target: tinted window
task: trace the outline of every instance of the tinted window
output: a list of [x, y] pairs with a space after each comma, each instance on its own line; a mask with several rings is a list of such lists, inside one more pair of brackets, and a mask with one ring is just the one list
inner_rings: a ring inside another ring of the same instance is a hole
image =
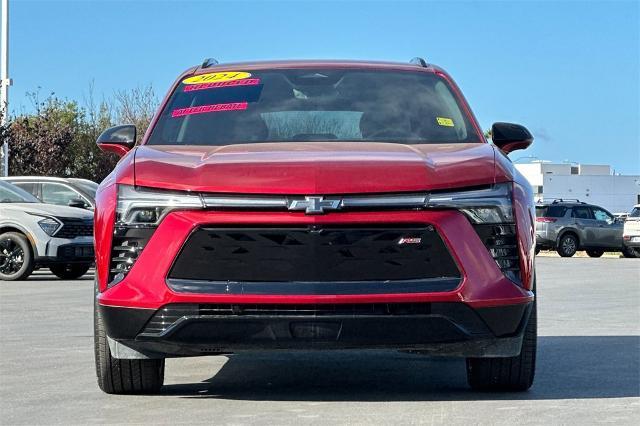
[[540, 206], [536, 207], [536, 211], [537, 217], [564, 217], [567, 210], [567, 207], [556, 205], [550, 205], [548, 206]]
[[601, 221], [607, 221], [609, 222], [614, 220], [613, 216], [612, 216], [607, 212], [601, 208], [593, 207], [592, 209], [595, 219]]
[[640, 217], [640, 208], [638, 207], [634, 207], [632, 211], [629, 213], [628, 217], [632, 217], [635, 218]]
[[23, 189], [33, 195], [36, 196], [36, 183], [18, 182], [13, 182], [14, 185], [19, 187]]
[[[196, 76], [197, 84], [187, 79], [178, 85], [161, 114], [148, 142], [154, 144], [220, 145], [276, 141], [375, 141], [413, 143], [480, 142], [479, 136], [445, 80], [435, 74], [423, 72], [377, 71], [333, 69], [294, 69], [290, 70], [265, 70], [242, 74], [244, 78], [233, 80], [220, 77], [221, 73], [210, 73], [208, 77]], [[232, 77], [239, 73], [225, 73]]]
[[64, 185], [59, 184], [55, 183], [42, 183], [42, 201], [45, 203], [60, 205], [68, 205], [69, 201], [73, 199], [82, 199], [79, 193]]
[[591, 211], [588, 207], [584, 206], [578, 206], [572, 208], [572, 217], [582, 219], [592, 219]]
[[39, 203], [40, 201], [32, 195], [18, 187], [8, 183], [0, 181], [0, 203]]

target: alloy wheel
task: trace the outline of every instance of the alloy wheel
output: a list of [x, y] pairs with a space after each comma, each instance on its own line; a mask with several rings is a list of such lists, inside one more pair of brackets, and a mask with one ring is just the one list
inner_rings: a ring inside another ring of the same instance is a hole
[[6, 238], [0, 241], [0, 273], [7, 275], [12, 275], [20, 271], [24, 263], [24, 251], [20, 245], [11, 238]]

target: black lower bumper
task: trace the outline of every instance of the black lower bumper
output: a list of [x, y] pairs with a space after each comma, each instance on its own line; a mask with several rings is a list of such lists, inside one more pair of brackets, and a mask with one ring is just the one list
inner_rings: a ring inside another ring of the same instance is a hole
[[530, 304], [512, 305], [501, 307], [473, 309], [462, 303], [399, 303], [395, 304], [320, 305], [193, 305], [180, 304], [168, 305], [157, 311], [140, 309], [100, 306], [108, 336], [134, 350], [155, 357], [192, 356], [251, 350], [328, 349], [363, 349], [386, 348], [421, 351], [438, 355], [459, 356], [514, 356], [519, 353], [522, 340], [522, 332], [529, 317]]

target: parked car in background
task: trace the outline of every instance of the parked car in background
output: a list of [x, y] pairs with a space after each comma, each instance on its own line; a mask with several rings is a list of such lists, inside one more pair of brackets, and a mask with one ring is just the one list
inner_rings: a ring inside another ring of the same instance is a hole
[[624, 248], [622, 240], [623, 223], [621, 219], [616, 219], [613, 214], [601, 207], [574, 200], [567, 200], [559, 199], [549, 203], [541, 203], [536, 206], [536, 250], [545, 249], [556, 250], [561, 257], [571, 257], [579, 250], [585, 250], [590, 257], [601, 257], [605, 251], [622, 251], [628, 253]]
[[30, 193], [44, 203], [82, 208], [92, 210], [95, 208], [95, 196], [98, 184], [90, 180], [75, 178], [66, 178], [39, 176], [9, 176], [11, 177], [0, 178], [17, 186]]
[[0, 181], [0, 280], [22, 280], [27, 278], [36, 267], [47, 267], [57, 276], [64, 279], [73, 279], [78, 278], [86, 273], [94, 261], [93, 238], [93, 214], [88, 210], [42, 203], [31, 194], [5, 181]]
[[623, 231], [623, 243], [627, 252], [629, 253], [630, 257], [640, 257], [640, 204], [635, 205], [625, 220]]

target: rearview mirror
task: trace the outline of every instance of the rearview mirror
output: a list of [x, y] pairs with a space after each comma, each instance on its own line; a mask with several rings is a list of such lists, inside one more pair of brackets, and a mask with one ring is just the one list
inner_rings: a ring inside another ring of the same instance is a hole
[[107, 129], [98, 137], [97, 142], [98, 145], [102, 151], [107, 152], [114, 153], [121, 157], [134, 147], [136, 139], [136, 126], [129, 124], [125, 125], [121, 125], [112, 127]]
[[529, 131], [524, 126], [516, 124], [510, 123], [497, 122], [492, 125], [491, 136], [493, 143], [506, 154], [514, 151], [528, 148], [533, 143], [533, 137]]

